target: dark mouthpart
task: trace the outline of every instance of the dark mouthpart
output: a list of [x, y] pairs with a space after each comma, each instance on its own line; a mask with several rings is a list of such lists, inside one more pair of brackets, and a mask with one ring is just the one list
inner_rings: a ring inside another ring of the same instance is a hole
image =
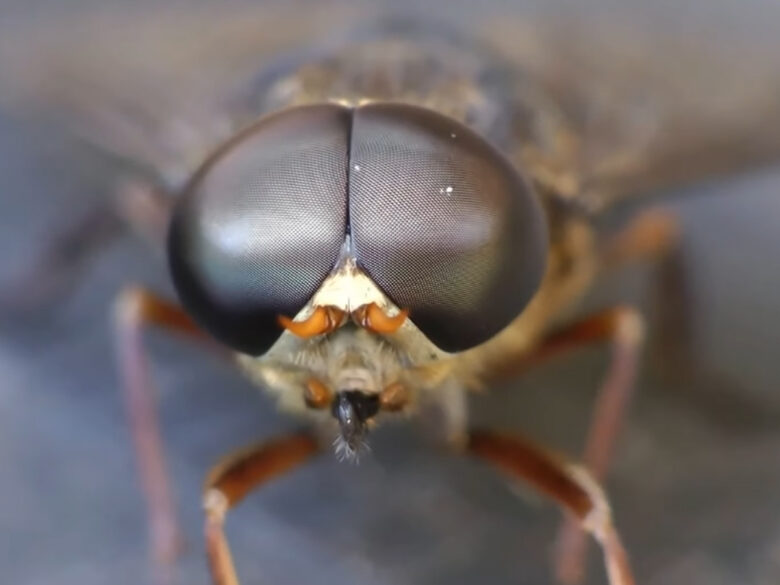
[[365, 424], [367, 420], [376, 415], [379, 410], [379, 397], [375, 394], [368, 394], [355, 390], [338, 392], [332, 405], [332, 414], [338, 420], [341, 430], [341, 434], [346, 443], [355, 448], [365, 433]]

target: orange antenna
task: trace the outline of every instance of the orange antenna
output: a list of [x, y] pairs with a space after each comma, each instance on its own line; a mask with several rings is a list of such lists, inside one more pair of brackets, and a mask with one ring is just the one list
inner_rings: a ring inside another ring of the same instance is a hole
[[395, 333], [403, 324], [408, 316], [408, 310], [401, 310], [397, 315], [390, 317], [374, 303], [363, 305], [352, 312], [352, 317], [356, 324], [376, 333], [383, 334]]
[[318, 306], [308, 318], [302, 321], [294, 321], [288, 317], [279, 314], [277, 319], [279, 324], [284, 328], [299, 337], [308, 338], [327, 333], [332, 331], [342, 324], [345, 315], [344, 311], [332, 306]]

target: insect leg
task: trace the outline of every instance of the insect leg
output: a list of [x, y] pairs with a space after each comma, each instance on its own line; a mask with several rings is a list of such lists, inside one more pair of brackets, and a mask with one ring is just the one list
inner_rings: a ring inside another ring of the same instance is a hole
[[514, 478], [526, 482], [561, 506], [579, 525], [599, 542], [603, 552], [610, 585], [635, 585], [626, 553], [618, 533], [612, 522], [611, 511], [606, 497], [597, 482], [585, 468], [568, 462], [561, 458], [545, 451], [524, 438], [517, 436], [510, 437], [487, 431], [470, 431], [466, 451], [486, 460]]
[[313, 435], [300, 433], [260, 444], [228, 456], [212, 469], [207, 479], [204, 490], [205, 526], [206, 547], [214, 585], [239, 585], [227, 540], [223, 529], [226, 513], [252, 491], [264, 483], [284, 473], [305, 462], [319, 452], [319, 443]]
[[159, 580], [166, 583], [169, 579], [166, 565], [170, 565], [180, 548], [181, 539], [162, 449], [155, 402], [155, 391], [142, 341], [142, 334], [145, 327], [151, 324], [193, 337], [205, 339], [202, 333], [181, 309], [143, 289], [132, 287], [124, 289], [116, 301], [114, 311], [114, 321], [118, 361], [126, 410], [137, 456], [143, 489], [147, 502], [152, 551], [160, 569]]
[[[544, 362], [574, 349], [594, 343], [610, 340], [616, 345], [636, 348], [631, 353], [635, 353], [642, 341], [643, 333], [643, 320], [638, 311], [628, 306], [616, 306], [595, 313], [553, 332], [541, 340], [534, 349], [529, 352], [523, 347], [519, 356], [510, 350], [491, 360], [481, 377], [484, 382], [491, 383], [510, 378]], [[616, 364], [607, 375], [608, 380], [611, 376]]]
[[[612, 342], [612, 353], [608, 369], [598, 393], [590, 424], [584, 452], [584, 463], [600, 482], [605, 477], [616, 441], [632, 395], [637, 370], [639, 353], [643, 339], [643, 319], [635, 309], [625, 306], [618, 306], [597, 313], [551, 334], [540, 343], [535, 350], [519, 359], [510, 354], [501, 356], [501, 363], [492, 364], [494, 377], [504, 377], [508, 374], [514, 374], [569, 350], [588, 344], [608, 340]], [[584, 569], [584, 548], [586, 543], [582, 532], [575, 522], [566, 522], [562, 528], [558, 542], [556, 569], [559, 579], [565, 583], [575, 583], [580, 580]]]
[[615, 270], [627, 265], [642, 261], [657, 259], [663, 260], [677, 249], [680, 239], [680, 231], [679, 220], [675, 214], [661, 208], [652, 208], [641, 213], [619, 231], [606, 239], [602, 245], [600, 253], [602, 270]]
[[[599, 314], [574, 327], [569, 333], [591, 332], [612, 340], [612, 353], [609, 368], [599, 390], [592, 415], [584, 452], [584, 463], [599, 481], [604, 481], [611, 458], [633, 391], [638, 365], [638, 359], [643, 337], [643, 319], [636, 310], [626, 307], [618, 307]], [[565, 521], [559, 534], [556, 566], [558, 579], [565, 583], [576, 583], [581, 580], [584, 569], [584, 558], [585, 540], [583, 534], [575, 522]]]
[[753, 402], [738, 379], [729, 377], [697, 352], [696, 325], [697, 306], [691, 277], [693, 270], [687, 248], [679, 242], [681, 232], [673, 213], [657, 208], [641, 213], [625, 227], [605, 241], [602, 247], [603, 269], [618, 269], [633, 263], [650, 260], [657, 263], [657, 274], [654, 279], [651, 314], [655, 327], [647, 353], [647, 358], [665, 383], [658, 387], [659, 391], [670, 392], [673, 399], [682, 403], [686, 408], [695, 409], [696, 415], [713, 421], [722, 429], [732, 429], [737, 433], [760, 432], [762, 428], [777, 427], [778, 412]]
[[[741, 418], [753, 426], [762, 414], [741, 398], [744, 394], [739, 386], [702, 362], [696, 352], [694, 333], [696, 308], [690, 279], [691, 271], [685, 248], [679, 245], [680, 230], [675, 224], [675, 218], [668, 212], [651, 209], [641, 214], [618, 233], [606, 241], [602, 249], [603, 265], [605, 269], [614, 269], [644, 260], [658, 261], [658, 272], [652, 297], [654, 321], [658, 325], [648, 355], [652, 361], [654, 369], [681, 388], [685, 388], [687, 392], [675, 392], [676, 399], [695, 400], [698, 412], [704, 415], [704, 409], [721, 421]], [[719, 408], [711, 397], [719, 395], [727, 396], [728, 408]], [[697, 400], [697, 388], [706, 388], [706, 400]], [[743, 414], [737, 414], [736, 402], [744, 405]]]
[[661, 371], [678, 378], [692, 368], [695, 361], [693, 354], [692, 325], [693, 306], [688, 268], [684, 250], [681, 245], [681, 231], [678, 218], [674, 213], [662, 208], [652, 208], [641, 213], [618, 232], [608, 237], [603, 243], [600, 251], [602, 271], [614, 271], [633, 264], [646, 261], [657, 262], [659, 273], [656, 281], [657, 285], [653, 295], [653, 302], [657, 305], [658, 335], [651, 356], [657, 363]]

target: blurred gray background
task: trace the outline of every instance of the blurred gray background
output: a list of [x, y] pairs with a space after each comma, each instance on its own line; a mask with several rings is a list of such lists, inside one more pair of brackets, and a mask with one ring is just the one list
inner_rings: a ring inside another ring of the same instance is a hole
[[[704, 374], [693, 379], [674, 379], [653, 366], [653, 267], [639, 267], [603, 283], [584, 304], [593, 308], [615, 301], [636, 303], [650, 315], [651, 340], [639, 389], [607, 488], [641, 585], [768, 585], [780, 582], [780, 297], [780, 170], [767, 170], [671, 192], [663, 202], [680, 213], [692, 291], [695, 350]], [[140, 242], [128, 236], [107, 247], [83, 275], [76, 292], [50, 311], [0, 324], [0, 581], [16, 585], [147, 583], [145, 516], [117, 383], [109, 327], [110, 305], [119, 288], [132, 281], [171, 294], [163, 262]], [[554, 507], [532, 498], [518, 498], [498, 476], [472, 461], [444, 457], [408, 426], [382, 428], [372, 439], [373, 455], [356, 468], [326, 457], [248, 498], [229, 518], [229, 534], [243, 584], [399, 584], [550, 583], [549, 555], [560, 515]], [[222, 362], [193, 346], [154, 332], [148, 336], [158, 382], [168, 457], [188, 544], [180, 566], [181, 584], [209, 584], [203, 552], [200, 489], [206, 471], [221, 455], [237, 447], [298, 425], [275, 412], [272, 402]], [[2, 116], [0, 130], [0, 285], [11, 283], [55, 229], [78, 217], [112, 188], [112, 169], [45, 125]], [[484, 425], [523, 432], [570, 453], [578, 453], [607, 351], [591, 347], [560, 358], [508, 385], [472, 399], [475, 420]], [[772, 26], [762, 15], [778, 16], [773, 2], [654, 3], [662, 18], [698, 18], [697, 7], [704, 5], [723, 22], [750, 30]], [[0, 16], [7, 26], [29, 18], [52, 19], [72, 10], [88, 11], [98, 3], [81, 0], [77, 3], [4, 2]], [[597, 550], [592, 545], [588, 583], [606, 583]], [[460, 1], [445, 6], [466, 23], [475, 9]], [[599, 0], [580, 10], [611, 8], [612, 3]]]

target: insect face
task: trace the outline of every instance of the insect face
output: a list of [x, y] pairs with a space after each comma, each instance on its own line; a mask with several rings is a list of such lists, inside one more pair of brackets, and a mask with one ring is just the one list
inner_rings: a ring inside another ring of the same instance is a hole
[[[385, 417], [414, 413], [421, 387], [415, 370], [410, 365], [436, 350], [407, 320], [399, 331], [391, 336], [380, 335], [352, 322], [344, 324], [331, 333], [307, 339], [285, 332], [274, 347], [263, 357], [241, 356], [238, 361], [248, 373], [277, 396], [281, 407], [297, 414], [305, 414], [324, 432], [337, 436], [337, 452], [340, 457], [352, 459], [364, 446], [366, 433]], [[406, 350], [416, 351], [417, 360]]]
[[[401, 380], [386, 377], [387, 372], [481, 344], [509, 324], [523, 309], [541, 282], [547, 251], [546, 221], [533, 191], [501, 153], [461, 123], [422, 107], [377, 102], [353, 108], [329, 104], [299, 107], [268, 116], [225, 145], [201, 168], [179, 201], [170, 230], [169, 257], [174, 282], [184, 306], [207, 331], [239, 353], [271, 358], [286, 353], [297, 363], [313, 361], [316, 353], [329, 355], [326, 376], [296, 381], [298, 395], [306, 387], [305, 405], [313, 409], [331, 409], [348, 449], [357, 447], [369, 420], [381, 409], [384, 389], [395, 388], [384, 400], [386, 409], [403, 410]], [[386, 338], [396, 349], [378, 362], [361, 358], [353, 334], [346, 353], [324, 351], [317, 343], [335, 343], [345, 326], [382, 344]], [[287, 346], [283, 334], [304, 340], [298, 347]], [[352, 356], [358, 365], [342, 363], [343, 356]], [[408, 318], [414, 327], [401, 328]]]

